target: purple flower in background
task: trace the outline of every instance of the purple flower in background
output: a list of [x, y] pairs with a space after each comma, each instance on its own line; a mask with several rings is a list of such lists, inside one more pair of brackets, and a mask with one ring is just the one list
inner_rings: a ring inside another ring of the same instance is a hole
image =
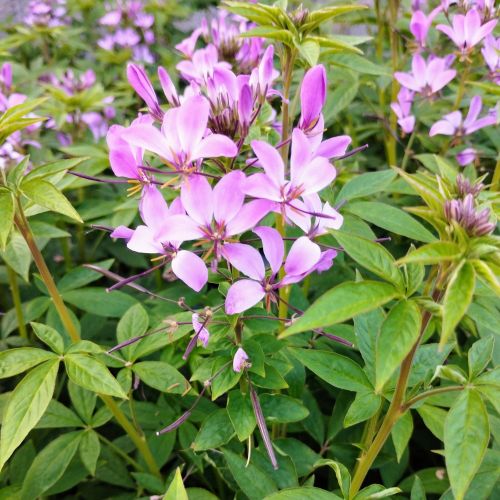
[[461, 111], [455, 111], [446, 115], [432, 126], [429, 133], [430, 136], [440, 135], [459, 136], [468, 135], [482, 128], [496, 123], [497, 118], [495, 109], [490, 110], [488, 114], [482, 118], [478, 118], [482, 108], [482, 101], [480, 96], [474, 96], [471, 101], [468, 113], [464, 121]]
[[192, 317], [192, 322], [193, 328], [197, 337], [205, 348], [207, 347], [209, 342], [210, 334], [208, 330], [204, 325], [204, 323], [200, 322], [199, 314], [193, 312]]
[[203, 96], [195, 96], [185, 100], [179, 107], [171, 109], [165, 113], [162, 124], [161, 131], [150, 124], [142, 124], [129, 127], [123, 135], [128, 142], [133, 145], [155, 153], [170, 167], [182, 174], [188, 175], [194, 171], [197, 171], [204, 158], [227, 157], [234, 157], [237, 153], [237, 147], [228, 137], [218, 134], [207, 134], [207, 126], [209, 115], [209, 103]]
[[51, 27], [51, 28], [69, 24], [70, 20], [67, 16], [66, 5], [66, 0], [31, 0], [28, 4], [24, 22], [28, 25], [42, 27]]
[[[263, 246], [263, 252], [272, 272], [266, 277], [265, 263], [259, 251], [249, 245], [238, 243], [226, 244], [223, 250], [224, 256], [230, 264], [250, 278], [237, 281], [229, 289], [226, 297], [225, 308], [227, 314], [235, 314], [240, 313], [252, 307], [266, 297], [266, 306], [269, 308], [270, 302], [277, 300], [275, 291], [280, 288], [300, 281], [316, 270], [320, 272], [329, 268], [336, 253], [332, 251], [321, 252], [320, 247], [304, 236], [297, 239], [293, 244], [284, 263], [284, 243], [278, 231], [272, 227], [260, 226], [253, 231], [261, 238]], [[285, 274], [281, 280], [276, 278], [283, 263]]]
[[214, 45], [211, 44], [206, 47], [195, 51], [190, 60], [185, 60], [178, 63], [176, 67], [184, 79], [190, 82], [193, 81], [199, 85], [205, 85], [209, 77], [213, 77], [214, 71], [215, 69], [220, 68], [230, 69], [230, 64], [223, 61], [219, 61], [217, 50]]
[[495, 228], [495, 223], [490, 222], [490, 208], [485, 208], [479, 212], [475, 210], [474, 201], [474, 195], [469, 192], [463, 199], [447, 200], [444, 207], [444, 212], [446, 219], [450, 222], [454, 222], [461, 226], [469, 236], [481, 236], [492, 233]]
[[490, 71], [490, 76], [493, 81], [498, 85], [500, 85], [500, 37], [496, 39], [493, 35], [489, 34], [484, 41], [484, 46], [481, 50], [484, 59]]
[[477, 156], [477, 151], [473, 148], [467, 148], [456, 154], [456, 159], [460, 166], [465, 166], [472, 163], [476, 160]]
[[279, 95], [279, 93], [272, 88], [273, 83], [279, 74], [274, 68], [274, 47], [270, 44], [266, 49], [257, 68], [254, 68], [251, 73], [249, 78], [248, 83], [252, 89], [253, 94], [260, 97], [260, 102], [263, 102], [265, 98], [270, 96]]
[[179, 238], [175, 241], [171, 241], [165, 234], [169, 219], [184, 212], [180, 200], [174, 200], [169, 208], [158, 188], [150, 184], [144, 190], [140, 205], [141, 217], [145, 224], [138, 226], [134, 231], [120, 225], [110, 236], [116, 238], [126, 238], [128, 249], [140, 253], [149, 253], [163, 255], [167, 262], [171, 262], [172, 272], [182, 281], [198, 293], [208, 280], [208, 273], [205, 263], [199, 256], [192, 252], [178, 249], [183, 240]]
[[425, 96], [429, 96], [439, 91], [451, 81], [456, 75], [456, 71], [448, 68], [448, 64], [446, 58], [433, 57], [429, 57], [426, 62], [420, 54], [414, 54], [412, 61], [412, 73], [397, 72], [393, 75], [400, 84], [408, 89], [422, 94]]
[[410, 23], [410, 30], [414, 37], [419, 47], [424, 48], [426, 45], [426, 41], [428, 33], [434, 19], [442, 10], [442, 6], [438, 5], [428, 16], [423, 11], [419, 10], [414, 11]]
[[12, 67], [11, 63], [7, 62], [1, 65], [0, 72], [0, 91], [6, 94], [10, 93], [12, 85]]
[[248, 366], [248, 362], [249, 358], [247, 354], [242, 348], [238, 348], [238, 349], [235, 354], [233, 360], [233, 370], [238, 373]]
[[477, 9], [473, 8], [464, 15], [460, 14], [454, 15], [452, 19], [452, 27], [447, 25], [439, 24], [436, 28], [447, 35], [457, 46], [462, 55], [467, 55], [473, 48], [477, 44], [484, 38], [491, 33], [497, 23], [497, 20], [491, 20], [482, 25], [481, 17]]
[[255, 200], [244, 204], [244, 195], [241, 188], [245, 175], [240, 171], [234, 171], [225, 175], [212, 189], [206, 178], [201, 175], [194, 175], [181, 186], [181, 196], [182, 204], [187, 214], [171, 216], [165, 224], [164, 235], [168, 240], [198, 240], [209, 245], [209, 254], [213, 253], [215, 264], [223, 255], [223, 244], [227, 241], [234, 241], [235, 236], [252, 228], [272, 209], [272, 203], [260, 200]]
[[407, 134], [412, 133], [415, 125], [415, 116], [411, 114], [411, 108], [414, 96], [414, 92], [402, 86], [397, 97], [398, 98], [397, 102], [391, 104], [391, 108], [398, 118], [398, 123], [404, 133]]
[[148, 107], [149, 111], [153, 117], [159, 121], [162, 121], [164, 114], [160, 106], [154, 89], [144, 69], [136, 64], [130, 63], [127, 66], [127, 78], [130, 84], [144, 101]]
[[285, 168], [281, 156], [274, 147], [263, 141], [252, 141], [251, 145], [265, 173], [256, 173], [246, 179], [243, 189], [246, 194], [255, 198], [269, 200], [275, 202], [282, 212], [287, 218], [295, 221], [299, 218], [310, 217], [303, 213], [298, 206], [294, 207], [293, 201], [302, 196], [306, 196], [320, 191], [327, 186], [335, 179], [336, 171], [326, 158], [319, 156], [315, 156], [311, 145], [304, 133], [299, 129], [293, 129], [292, 138], [290, 169], [290, 180], [285, 179]]

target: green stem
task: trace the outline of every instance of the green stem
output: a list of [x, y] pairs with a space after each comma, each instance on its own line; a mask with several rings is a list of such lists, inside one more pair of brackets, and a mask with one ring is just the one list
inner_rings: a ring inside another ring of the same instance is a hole
[[[70, 316], [67, 308], [59, 293], [57, 287], [42, 255], [37, 245], [29, 225], [22, 208], [20, 200], [18, 200], [18, 212], [15, 216], [15, 223], [18, 229], [24, 238], [29, 248], [39, 272], [59, 315], [61, 320], [73, 343], [80, 341], [80, 336]], [[99, 394], [99, 395], [113, 415], [135, 445], [143, 457], [151, 473], [161, 478], [161, 475], [152, 454], [144, 437], [139, 434], [113, 399], [106, 395]]]
[[25, 240], [29, 248], [36, 266], [58, 313], [65, 328], [73, 342], [77, 342], [81, 339], [78, 331], [72, 320], [68, 310], [57, 288], [50, 271], [47, 266], [43, 256], [38, 247], [28, 222], [24, 214], [20, 201], [18, 201], [18, 212], [15, 216], [15, 222], [16, 226]]
[[9, 265], [6, 265], [9, 285], [18, 323], [18, 327], [19, 333], [22, 338], [27, 339], [28, 337], [24, 316], [22, 308], [22, 304], [19, 286], [16, 273]]
[[465, 87], [466, 81], [468, 77], [470, 66], [470, 64], [467, 64], [464, 70], [463, 72], [462, 70], [459, 86], [454, 104], [453, 109], [456, 110], [460, 107], [461, 101], [463, 97], [465, 91]]
[[454, 391], [459, 391], [464, 389], [464, 386], [446, 386], [444, 387], [434, 388], [417, 395], [414, 397], [406, 401], [403, 406], [403, 411], [406, 411], [412, 407], [417, 402], [432, 396]]
[[111, 412], [116, 420], [125, 431], [143, 457], [146, 464], [150, 472], [161, 479], [161, 475], [155, 460], [150, 450], [145, 437], [140, 435], [135, 428], [127, 418], [112, 397], [100, 394], [100, 397]]
[[384, 418], [380, 428], [378, 432], [366, 453], [361, 455], [358, 463], [358, 467], [353, 477], [349, 494], [349, 499], [353, 499], [360, 489], [365, 478], [373, 463], [380, 452], [390, 434], [393, 427], [406, 410], [403, 404], [404, 400], [409, 376], [415, 354], [426, 329], [431, 316], [431, 312], [425, 311], [422, 319], [419, 337], [412, 349], [402, 363], [395, 391], [388, 411]]
[[406, 168], [407, 163], [410, 157], [410, 154], [413, 143], [416, 136], [416, 131], [417, 127], [416, 126], [411, 134], [406, 147], [404, 153], [403, 159], [401, 165], [401, 169], [404, 171]]
[[495, 169], [493, 175], [491, 186], [492, 187], [492, 191], [497, 191], [500, 187], [500, 156], [499, 156], [496, 163]]
[[120, 456], [137, 470], [140, 472], [144, 472], [144, 468], [136, 461], [112, 442], [102, 435], [97, 432], [99, 439], [103, 441], [107, 445], [118, 455]]

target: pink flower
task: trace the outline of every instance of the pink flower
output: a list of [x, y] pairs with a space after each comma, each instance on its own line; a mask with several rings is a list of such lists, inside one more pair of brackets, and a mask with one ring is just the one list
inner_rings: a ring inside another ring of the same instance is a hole
[[292, 138], [290, 169], [290, 180], [285, 179], [285, 168], [281, 156], [275, 148], [263, 141], [252, 141], [252, 147], [265, 173], [256, 173], [246, 179], [243, 189], [246, 194], [255, 198], [273, 201], [279, 204], [280, 209], [288, 218], [293, 220], [304, 216], [298, 208], [294, 208], [293, 201], [302, 196], [306, 196], [320, 191], [327, 186], [335, 179], [336, 171], [326, 158], [319, 156], [315, 156], [311, 145], [304, 133], [299, 129], [293, 129]]
[[218, 134], [207, 134], [207, 126], [209, 115], [209, 103], [203, 96], [195, 96], [187, 99], [178, 107], [168, 110], [164, 116], [161, 131], [150, 124], [135, 125], [128, 128], [122, 136], [131, 144], [157, 154], [166, 164], [187, 175], [197, 170], [199, 165], [204, 158], [225, 157], [234, 157], [237, 153], [237, 147], [228, 137]]
[[436, 28], [447, 35], [457, 46], [462, 54], [466, 54], [471, 51], [473, 47], [477, 44], [484, 38], [491, 33], [497, 23], [497, 20], [491, 20], [482, 25], [480, 15], [477, 9], [473, 8], [464, 15], [460, 14], [454, 15], [452, 19], [452, 27], [447, 25], [439, 24]]
[[398, 101], [391, 104], [391, 108], [398, 118], [398, 123], [405, 134], [411, 133], [413, 131], [415, 123], [415, 117], [411, 113], [411, 108], [413, 100], [414, 94], [410, 89], [409, 91], [406, 87], [402, 87], [398, 93]]
[[394, 75], [397, 81], [403, 86], [410, 90], [429, 96], [439, 91], [451, 81], [456, 76], [456, 71], [448, 68], [446, 59], [436, 57], [428, 58], [427, 63], [420, 54], [414, 54], [412, 62], [412, 73], [396, 72]]
[[302, 82], [300, 94], [301, 102], [301, 116], [299, 122], [299, 128], [306, 132], [314, 129], [319, 119], [326, 100], [326, 93], [327, 85], [326, 72], [323, 65], [317, 65], [307, 71]]
[[200, 85], [202, 85], [206, 83], [209, 77], [212, 77], [215, 69], [220, 68], [230, 69], [230, 63], [219, 61], [218, 58], [217, 50], [214, 45], [209, 44], [206, 48], [196, 50], [193, 54], [191, 59], [179, 62], [176, 67], [179, 71], [184, 79], [188, 81], [193, 81]]
[[205, 348], [207, 347], [209, 342], [210, 334], [207, 328], [205, 328], [204, 323], [199, 321], [199, 315], [196, 313], [192, 313], [192, 323], [195, 334], [201, 342]]
[[460, 111], [455, 111], [446, 115], [432, 126], [429, 133], [430, 137], [437, 135], [468, 135], [484, 127], [495, 124], [497, 119], [496, 114], [496, 110], [492, 109], [486, 116], [478, 119], [480, 113], [482, 108], [482, 101], [480, 96], [474, 96], [471, 101], [468, 113], [464, 121]]
[[130, 84], [143, 100], [146, 104], [152, 116], [160, 122], [163, 118], [164, 113], [160, 107], [156, 93], [144, 69], [137, 65], [130, 62], [127, 67], [127, 77]]
[[141, 201], [140, 208], [141, 218], [145, 223], [132, 230], [120, 225], [110, 236], [116, 238], [123, 238], [127, 240], [127, 247], [133, 251], [140, 253], [146, 253], [159, 254], [165, 256], [166, 260], [171, 263], [172, 271], [178, 278], [195, 291], [200, 291], [208, 280], [208, 273], [205, 263], [199, 256], [192, 252], [178, 249], [184, 239], [180, 238], [173, 241], [165, 233], [169, 223], [169, 219], [184, 213], [180, 199], [175, 200], [169, 207], [158, 189], [154, 186], [148, 186], [145, 190]]
[[238, 349], [235, 354], [233, 360], [233, 370], [238, 373], [242, 371], [243, 369], [247, 367], [249, 358], [247, 354], [242, 348], [238, 348]]
[[[230, 264], [250, 278], [237, 281], [229, 289], [226, 297], [225, 308], [227, 314], [235, 314], [240, 313], [252, 307], [266, 297], [268, 307], [271, 300], [276, 301], [275, 291], [284, 286], [299, 282], [307, 275], [317, 270], [321, 272], [329, 268], [336, 253], [330, 250], [322, 252], [319, 246], [304, 236], [297, 239], [293, 244], [284, 263], [284, 242], [276, 229], [262, 225], [253, 231], [262, 239], [263, 251], [271, 269], [271, 273], [266, 278], [266, 273], [264, 261], [258, 250], [248, 245], [239, 243], [226, 244], [223, 249], [224, 255]], [[281, 280], [277, 280], [277, 276], [283, 263], [285, 274]]]
[[182, 204], [187, 213], [186, 215], [177, 215], [170, 217], [166, 223], [163, 233], [168, 240], [200, 240], [210, 244], [210, 250], [215, 256], [215, 261], [219, 260], [223, 254], [223, 244], [229, 239], [254, 227], [272, 208], [272, 204], [264, 200], [255, 200], [244, 204], [244, 195], [241, 188], [245, 175], [240, 171], [233, 171], [222, 178], [212, 189], [205, 176], [195, 175], [181, 186], [181, 196]]
[[484, 59], [489, 69], [492, 80], [496, 83], [500, 85], [500, 38], [495, 39], [494, 35], [488, 35], [484, 41], [484, 46], [481, 50]]
[[460, 166], [465, 166], [472, 163], [476, 160], [477, 156], [477, 151], [473, 148], [467, 148], [456, 154], [456, 159]]
[[410, 30], [414, 37], [417, 43], [421, 47], [425, 47], [428, 33], [434, 19], [438, 13], [442, 11], [442, 6], [440, 5], [432, 11], [428, 16], [423, 12], [419, 10], [414, 11], [410, 23]]

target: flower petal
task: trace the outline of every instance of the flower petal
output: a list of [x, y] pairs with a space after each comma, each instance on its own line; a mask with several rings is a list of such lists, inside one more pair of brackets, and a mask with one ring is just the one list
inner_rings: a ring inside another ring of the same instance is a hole
[[274, 274], [277, 274], [282, 266], [284, 254], [284, 243], [282, 237], [276, 229], [266, 226], [261, 226], [254, 229], [253, 232], [261, 238], [263, 246], [263, 252], [267, 259]]
[[279, 188], [267, 174], [258, 173], [250, 176], [243, 182], [243, 189], [244, 193], [255, 198], [259, 198], [274, 201], [282, 201], [282, 196]]
[[158, 238], [163, 242], [179, 242], [198, 239], [204, 236], [204, 235], [196, 221], [186, 215], [172, 215], [166, 221], [161, 231], [158, 235]]
[[267, 214], [275, 209], [275, 203], [271, 201], [262, 199], [257, 199], [244, 204], [236, 215], [226, 226], [226, 234], [230, 236], [242, 233], [252, 228], [264, 218]]
[[146, 185], [143, 190], [141, 200], [139, 206], [141, 217], [145, 224], [154, 231], [158, 231], [162, 228], [170, 214], [167, 203], [160, 191], [153, 185]]
[[218, 223], [226, 223], [233, 219], [240, 210], [243, 204], [245, 196], [241, 188], [245, 177], [242, 171], [233, 171], [222, 177], [214, 188], [213, 193], [214, 217]]
[[321, 255], [320, 246], [310, 241], [307, 237], [303, 236], [296, 240], [290, 249], [284, 265], [284, 269], [287, 275], [300, 275], [308, 271], [316, 265], [319, 260]]
[[263, 141], [254, 140], [251, 144], [252, 148], [258, 159], [260, 164], [264, 169], [266, 173], [278, 187], [283, 185], [285, 181], [284, 178], [284, 165], [281, 156], [275, 148], [269, 144]]
[[162, 254], [164, 251], [160, 241], [157, 239], [153, 230], [146, 226], [142, 225], [137, 227], [127, 244], [127, 247], [131, 250], [140, 253], [145, 253]]
[[132, 125], [123, 131], [122, 136], [126, 141], [135, 146], [139, 147], [157, 154], [161, 157], [171, 161], [171, 153], [165, 136], [156, 128], [152, 125], [144, 124], [142, 125]]
[[236, 146], [232, 140], [221, 134], [211, 134], [201, 140], [192, 152], [191, 156], [191, 160], [195, 160], [201, 158], [205, 158], [226, 157], [230, 158], [236, 156], [238, 151]]
[[194, 96], [185, 100], [181, 106], [177, 108], [177, 131], [182, 148], [184, 153], [193, 153], [198, 147], [206, 131], [209, 113], [209, 104], [205, 97], [201, 96]]
[[225, 312], [228, 314], [238, 314], [252, 307], [265, 297], [265, 292], [261, 284], [252, 280], [240, 280], [231, 286], [228, 291], [225, 302]]
[[315, 155], [324, 157], [329, 159], [341, 156], [345, 154], [348, 147], [352, 141], [351, 137], [345, 135], [333, 137], [321, 143], [317, 150], [316, 149]]
[[329, 163], [328, 159], [321, 157], [316, 157], [307, 165], [302, 168], [294, 183], [297, 186], [302, 186], [303, 191], [302, 195], [306, 195], [318, 192], [331, 183], [336, 178], [336, 169]]
[[172, 270], [175, 275], [188, 286], [197, 292], [201, 290], [208, 280], [208, 272], [205, 263], [200, 257], [193, 253], [185, 250], [180, 250], [171, 262]]
[[326, 72], [324, 66], [320, 64], [313, 67], [307, 71], [303, 79], [300, 92], [301, 104], [301, 117], [300, 122], [302, 127], [307, 129], [316, 121], [320, 114], [325, 103], [326, 95], [326, 87], [327, 83], [326, 76]]
[[256, 280], [262, 280], [265, 276], [265, 269], [263, 260], [258, 250], [249, 245], [238, 243], [230, 243], [224, 245], [222, 248], [222, 254], [229, 263], [244, 274]]
[[211, 187], [206, 177], [199, 175], [193, 175], [181, 186], [181, 198], [182, 204], [189, 216], [201, 225], [208, 225], [211, 223], [213, 214], [213, 196]]

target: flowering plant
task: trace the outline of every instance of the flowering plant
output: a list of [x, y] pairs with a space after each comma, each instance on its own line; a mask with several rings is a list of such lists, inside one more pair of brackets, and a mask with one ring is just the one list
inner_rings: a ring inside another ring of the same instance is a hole
[[[225, 1], [220, 10], [198, 16], [193, 30], [174, 43], [176, 62], [163, 58], [145, 38], [162, 16], [153, 3], [125, 1], [108, 6], [96, 30], [110, 29], [98, 44], [112, 56], [118, 45], [134, 49], [127, 64], [101, 67], [102, 58], [87, 54], [94, 67], [58, 65], [36, 76], [49, 100], [20, 99], [12, 103], [11, 65], [0, 71], [4, 107], [0, 127], [4, 148], [21, 138], [24, 146], [0, 169], [0, 250], [13, 304], [1, 320], [0, 376], [7, 386], [0, 438], [1, 487], [13, 498], [34, 498], [66, 492], [103, 497], [298, 499], [306, 498], [358, 500], [389, 497], [489, 498], [495, 495], [498, 397], [498, 353], [495, 347], [499, 284], [498, 196], [497, 79], [495, 6], [488, 2], [412, 3], [412, 13], [394, 0], [370, 9], [351, 4], [309, 9], [281, 0], [275, 3]], [[370, 36], [343, 32], [333, 21], [365, 26]], [[42, 114], [49, 115], [48, 126], [37, 126]], [[28, 140], [36, 126], [37, 144]]]

